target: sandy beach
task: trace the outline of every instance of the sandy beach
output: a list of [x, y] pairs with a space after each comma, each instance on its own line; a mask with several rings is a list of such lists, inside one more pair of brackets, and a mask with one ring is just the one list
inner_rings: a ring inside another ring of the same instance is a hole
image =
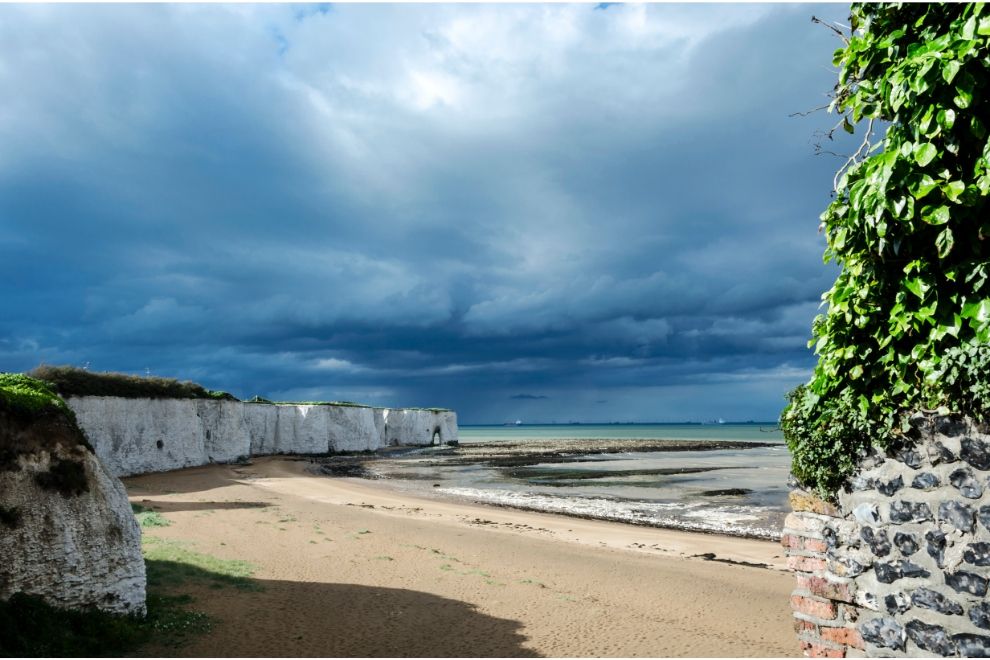
[[368, 481], [314, 475], [306, 459], [264, 458], [247, 465], [219, 465], [124, 479], [131, 501], [161, 512], [172, 524], [143, 530], [147, 536], [176, 541], [199, 553], [252, 563], [259, 591], [191, 586], [195, 607], [216, 621], [212, 631], [175, 650], [146, 648], [143, 653], [192, 656], [448, 656], [554, 657], [799, 656], [788, 600], [793, 585], [779, 545], [770, 542], [673, 531], [409, 496]]

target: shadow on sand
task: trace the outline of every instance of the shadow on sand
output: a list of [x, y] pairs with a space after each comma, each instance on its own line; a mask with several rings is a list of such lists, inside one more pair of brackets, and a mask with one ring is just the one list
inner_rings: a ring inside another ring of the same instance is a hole
[[272, 506], [271, 502], [219, 501], [168, 501], [145, 499], [135, 500], [135, 503], [161, 513], [170, 513], [184, 511], [217, 510], [252, 509], [258, 509]]
[[[474, 605], [424, 592], [350, 584], [335, 584], [246, 579], [244, 585], [217, 588], [218, 573], [183, 565], [181, 581], [158, 591], [168, 594], [189, 594], [193, 599], [190, 609], [205, 612], [213, 621], [212, 632], [192, 637], [178, 648], [154, 643], [139, 649], [141, 655], [255, 657], [540, 657], [535, 652], [522, 646], [526, 639], [520, 632], [521, 622], [493, 617], [480, 612]], [[147, 561], [149, 573], [173, 573], [173, 562]]]

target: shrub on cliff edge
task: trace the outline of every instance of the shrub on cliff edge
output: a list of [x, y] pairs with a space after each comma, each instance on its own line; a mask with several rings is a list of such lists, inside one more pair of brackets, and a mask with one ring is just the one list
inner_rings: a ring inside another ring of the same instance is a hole
[[46, 382], [17, 373], [0, 373], [0, 406], [14, 412], [26, 415], [37, 415], [49, 410], [68, 410], [64, 402]]
[[[842, 266], [833, 287], [822, 296], [828, 311], [814, 320], [812, 342], [820, 359], [810, 382], [792, 392], [780, 422], [793, 456], [793, 473], [801, 482], [828, 497], [854, 469], [857, 454], [872, 444], [887, 448], [906, 432], [910, 412], [929, 408], [987, 418], [990, 409], [990, 250], [990, 219], [986, 203], [990, 187], [990, 11], [981, 4], [854, 4], [851, 8], [849, 35], [834, 25], [845, 45], [834, 53], [840, 75], [829, 110], [842, 114], [841, 127], [864, 135], [859, 149], [836, 175], [834, 199], [821, 217], [828, 244], [824, 258]], [[887, 126], [883, 140], [874, 143], [874, 131], [881, 122]]]
[[209, 390], [194, 382], [160, 377], [147, 377], [111, 372], [94, 372], [71, 366], [60, 366], [42, 365], [29, 372], [29, 376], [49, 383], [61, 396], [111, 396], [129, 398], [172, 398], [237, 400], [234, 396], [226, 392]]

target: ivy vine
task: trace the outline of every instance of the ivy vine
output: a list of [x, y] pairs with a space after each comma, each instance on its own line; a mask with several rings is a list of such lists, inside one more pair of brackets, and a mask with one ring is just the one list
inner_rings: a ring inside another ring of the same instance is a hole
[[[863, 136], [860, 146], [836, 175], [834, 199], [821, 216], [821, 228], [828, 238], [824, 259], [842, 267], [833, 287], [822, 296], [828, 310], [814, 320], [812, 344], [819, 358], [811, 381], [791, 392], [780, 422], [793, 457], [792, 471], [799, 481], [825, 495], [833, 494], [854, 469], [857, 456], [872, 444], [887, 448], [908, 430], [908, 416], [920, 410], [964, 413], [986, 421], [990, 407], [990, 219], [986, 202], [990, 187], [990, 115], [990, 11], [981, 4], [853, 4], [848, 29], [830, 25], [845, 41], [832, 62], [840, 69], [829, 110], [842, 116], [837, 127]], [[883, 139], [872, 140], [884, 126]]]

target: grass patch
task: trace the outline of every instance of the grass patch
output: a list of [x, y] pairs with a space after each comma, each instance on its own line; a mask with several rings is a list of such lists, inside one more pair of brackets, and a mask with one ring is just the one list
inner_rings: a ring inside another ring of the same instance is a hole
[[63, 396], [109, 396], [129, 398], [168, 398], [238, 400], [228, 392], [209, 390], [194, 382], [160, 377], [147, 377], [111, 372], [93, 372], [68, 365], [62, 366], [41, 365], [33, 370], [27, 375], [50, 384], [51, 388]]
[[185, 543], [153, 537], [145, 537], [143, 541], [143, 551], [147, 566], [147, 577], [149, 590], [153, 589], [179, 586], [187, 582], [206, 582], [213, 586], [224, 587], [228, 586], [247, 591], [257, 591], [261, 589], [260, 585], [249, 577], [254, 574], [254, 566], [248, 562], [240, 560], [227, 560], [190, 550]]
[[139, 524], [142, 528], [153, 527], [165, 527], [170, 525], [171, 523], [165, 516], [153, 510], [134, 503], [132, 503], [131, 507]]

